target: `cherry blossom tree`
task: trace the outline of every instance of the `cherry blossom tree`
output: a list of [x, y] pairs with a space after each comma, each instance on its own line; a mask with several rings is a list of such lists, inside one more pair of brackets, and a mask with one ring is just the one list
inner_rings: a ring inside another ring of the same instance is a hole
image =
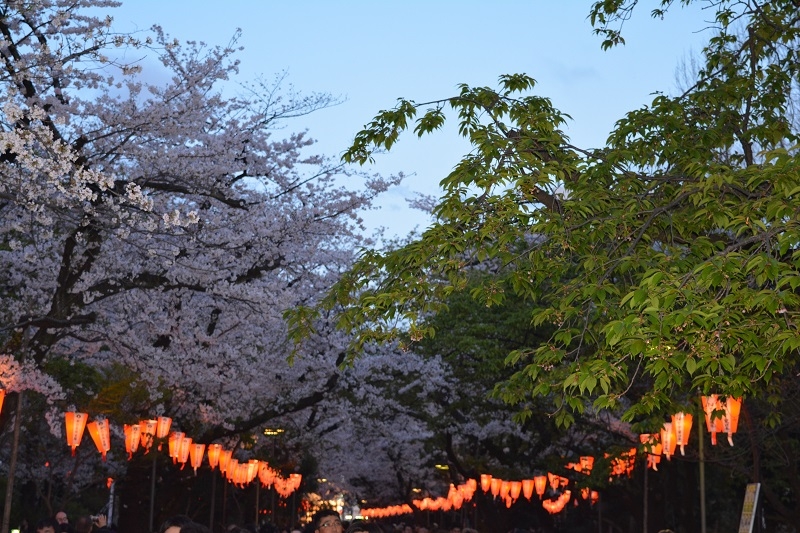
[[[336, 384], [346, 338], [319, 320], [319, 335], [309, 339], [292, 365], [286, 363], [290, 350], [282, 314], [295, 306], [312, 304], [351, 263], [355, 249], [368, 245], [358, 213], [397, 179], [363, 175], [308, 151], [314, 143], [303, 133], [278, 135], [276, 125], [332, 103], [328, 95], [281, 95], [279, 87], [257, 84], [236, 92], [230, 83], [237, 73], [235, 41], [223, 47], [173, 41], [160, 27], [138, 35], [115, 34], [110, 13], [117, 2], [102, 0], [4, 1], [0, 11], [3, 111], [0, 126], [0, 288], [3, 351], [39, 371], [25, 387], [51, 393], [51, 422], [70, 404], [80, 409], [103, 405], [88, 401], [117, 379], [134, 392], [90, 415], [118, 415], [117, 425], [162, 413], [174, 418], [176, 426], [207, 442], [253, 432], [279, 417], [317, 404]], [[137, 57], [158, 56], [163, 83], [147, 83]], [[79, 382], [69, 375], [75, 368], [89, 368], [104, 375], [105, 383]], [[0, 379], [6, 387], [12, 378], [4, 369]]]

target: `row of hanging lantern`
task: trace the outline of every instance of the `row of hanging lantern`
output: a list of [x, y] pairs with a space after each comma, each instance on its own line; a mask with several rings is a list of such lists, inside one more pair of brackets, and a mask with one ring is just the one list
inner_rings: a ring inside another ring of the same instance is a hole
[[370, 518], [383, 518], [408, 514], [413, 513], [413, 509], [407, 504], [400, 505], [396, 505], [379, 508], [361, 509], [360, 513], [363, 517]]
[[[167, 439], [169, 456], [175, 464], [180, 463], [182, 470], [189, 461], [196, 474], [206, 456], [212, 471], [219, 467], [221, 473], [230, 483], [243, 488], [257, 477], [264, 488], [272, 486], [281, 497], [285, 499], [299, 488], [302, 478], [301, 474], [293, 473], [287, 479], [270, 467], [267, 462], [254, 459], [242, 464], [232, 456], [232, 450], [224, 450], [221, 444], [209, 444], [206, 454], [206, 444], [193, 442], [192, 438], [179, 431], [170, 432], [172, 419], [160, 416], [156, 419], [141, 421], [137, 424], [123, 425], [125, 447], [129, 461], [141, 446], [148, 454], [157, 439], [159, 452]], [[104, 462], [110, 447], [110, 427], [107, 419], [99, 419], [88, 423], [88, 414], [68, 410], [65, 414], [65, 428], [67, 444], [71, 447], [73, 456], [81, 442], [84, 432], [87, 428]]]
[[450, 484], [447, 496], [434, 498], [427, 497], [422, 499], [416, 499], [411, 502], [420, 510], [442, 511], [457, 510], [461, 508], [463, 503], [471, 500], [477, 488], [477, 481], [474, 479], [468, 479], [465, 483], [457, 485]]
[[[542, 501], [543, 508], [553, 515], [562, 511], [571, 498], [571, 491], [566, 489], [570, 479], [548, 472], [547, 474], [517, 481], [505, 480], [481, 473], [480, 484], [482, 491], [503, 500], [508, 508], [522, 495], [530, 501], [534, 492]], [[678, 447], [684, 456], [692, 427], [693, 417], [688, 413], [675, 413], [658, 434], [640, 434], [640, 441], [647, 456], [647, 467], [656, 470], [663, 453], [669, 460]], [[701, 398], [707, 429], [711, 436], [712, 446], [717, 444], [717, 433], [727, 434], [729, 444], [733, 446], [732, 435], [737, 432], [739, 414], [741, 409], [741, 398], [725, 397], [710, 395]], [[411, 502], [421, 510], [438, 510], [447, 511], [460, 508], [463, 501], [470, 501], [476, 481], [471, 478], [466, 484], [455, 487], [452, 483], [447, 497], [417, 499]], [[633, 448], [615, 456], [605, 453], [605, 458], [610, 460], [610, 476], [632, 476], [635, 465], [638, 449]], [[581, 456], [578, 462], [568, 463], [565, 468], [590, 475], [594, 464], [594, 456]], [[397, 513], [402, 506], [392, 506], [361, 511], [364, 516], [384, 517]], [[583, 486], [580, 496], [593, 504], [599, 500], [599, 492]], [[554, 498], [544, 498], [548, 485], [554, 494]], [[468, 496], [462, 493], [467, 486], [474, 486]]]
[[[680, 412], [672, 415], [671, 421], [664, 424], [659, 433], [647, 434], [640, 434], [640, 440], [647, 455], [647, 467], [657, 471], [657, 466], [660, 462], [663, 454], [669, 461], [675, 453], [676, 447], [680, 449], [681, 455], [685, 455], [685, 447], [688, 443], [693, 422], [692, 414]], [[711, 445], [717, 445], [717, 433], [725, 433], [729, 444], [733, 447], [733, 436], [737, 431], [742, 402], [742, 398], [722, 397], [715, 395], [700, 397], [704, 413], [706, 428], [711, 436]]]

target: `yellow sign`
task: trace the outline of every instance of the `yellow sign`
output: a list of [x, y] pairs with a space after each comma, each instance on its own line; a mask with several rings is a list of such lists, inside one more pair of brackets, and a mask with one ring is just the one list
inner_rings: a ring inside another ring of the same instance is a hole
[[758, 496], [760, 488], [760, 483], [751, 483], [747, 485], [742, 512], [738, 533], [752, 533], [758, 501]]

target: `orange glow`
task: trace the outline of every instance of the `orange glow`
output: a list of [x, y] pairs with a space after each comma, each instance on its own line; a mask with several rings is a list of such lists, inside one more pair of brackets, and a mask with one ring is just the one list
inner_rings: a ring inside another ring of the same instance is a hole
[[105, 461], [107, 452], [110, 450], [110, 431], [109, 424], [107, 419], [100, 419], [92, 422], [88, 424], [88, 430], [98, 450], [101, 454], [103, 462]]
[[661, 430], [661, 438], [662, 450], [668, 461], [674, 454], [677, 442], [675, 431], [671, 422], [666, 422]]
[[526, 499], [530, 500], [534, 491], [534, 479], [525, 479], [521, 481], [522, 485], [522, 493]]
[[191, 464], [194, 470], [196, 476], [197, 469], [201, 466], [204, 455], [205, 449], [205, 444], [195, 443], [190, 447], [189, 452], [191, 460]]
[[495, 498], [499, 495], [503, 481], [502, 479], [498, 478], [492, 478], [491, 481], [491, 493]]
[[487, 492], [491, 489], [491, 485], [492, 477], [490, 474], [481, 474], [480, 476], [481, 484], [481, 488], [483, 492]]
[[680, 447], [681, 455], [685, 455], [684, 448], [688, 442], [692, 426], [693, 418], [691, 414], [681, 412], [672, 415], [672, 426], [674, 430], [676, 438], [676, 444]]
[[133, 425], [125, 425], [123, 426], [125, 437], [125, 442], [126, 450], [129, 456], [129, 461], [132, 457], [132, 454], [137, 451], [140, 441], [140, 427], [137, 423]]
[[210, 444], [208, 447], [208, 461], [211, 468], [213, 470], [217, 467], [219, 460], [220, 454], [222, 450], [222, 446], [219, 444]]
[[67, 411], [65, 415], [66, 437], [67, 443], [71, 448], [74, 457], [76, 448], [80, 445], [88, 418], [88, 414], [84, 413], [79, 413], [72, 411]]
[[547, 486], [548, 477], [544, 475], [539, 476], [534, 476], [534, 485], [536, 494], [541, 498], [542, 498], [546, 490]]

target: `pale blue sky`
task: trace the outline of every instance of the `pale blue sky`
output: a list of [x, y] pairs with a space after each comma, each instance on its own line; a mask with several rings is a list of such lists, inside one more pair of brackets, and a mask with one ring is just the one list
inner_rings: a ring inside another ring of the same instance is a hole
[[[241, 73], [244, 80], [288, 70], [288, 80], [300, 91], [332, 93], [347, 99], [341, 104], [295, 120], [291, 129], [309, 129], [322, 153], [339, 156], [354, 136], [379, 110], [392, 107], [399, 96], [422, 102], [454, 95], [458, 83], [494, 86], [500, 74], [525, 72], [539, 82], [537, 93], [551, 98], [556, 107], [574, 118], [566, 128], [574, 144], [583, 147], [601, 147], [614, 122], [628, 111], [651, 101], [653, 91], [675, 93], [677, 66], [701, 49], [708, 36], [706, 20], [712, 16], [698, 7], [673, 9], [663, 21], [649, 18], [656, 1], [641, 2], [634, 18], [623, 28], [627, 45], [603, 52], [587, 20], [591, 0], [425, 0], [384, 1], [262, 0], [123, 0], [123, 6], [112, 12], [117, 30], [145, 29], [156, 22], [178, 40], [201, 40], [211, 44], [226, 44], [238, 28], [242, 29]], [[406, 135], [389, 155], [379, 158], [374, 170], [385, 174], [400, 170], [415, 175], [383, 197], [380, 211], [365, 218], [369, 226], [386, 226], [390, 234], [403, 235], [418, 225], [424, 228], [428, 219], [405, 207], [405, 199], [416, 191], [431, 195], [468, 147], [457, 139], [452, 129], [421, 141]]]

